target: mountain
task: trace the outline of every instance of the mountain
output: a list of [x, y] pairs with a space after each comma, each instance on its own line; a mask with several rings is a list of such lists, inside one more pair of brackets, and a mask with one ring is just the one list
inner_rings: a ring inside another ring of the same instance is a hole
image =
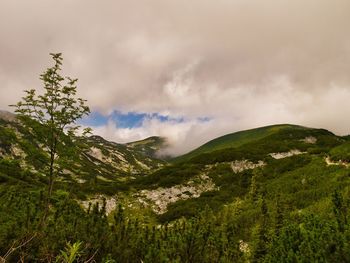
[[[58, 184], [76, 189], [80, 196], [92, 198], [94, 194], [110, 195], [118, 194], [129, 195], [127, 202], [135, 203], [144, 202], [146, 206], [162, 217], [172, 219], [189, 213], [193, 208], [201, 206], [201, 201], [207, 192], [211, 192], [212, 198], [206, 201], [210, 205], [215, 198], [221, 198], [220, 204], [215, 204], [219, 207], [245, 192], [248, 188], [233, 191], [225, 199], [222, 195], [227, 193], [229, 185], [223, 185], [222, 179], [216, 176], [217, 169], [226, 169], [228, 179], [233, 180], [237, 179], [233, 174], [259, 169], [268, 170], [272, 166], [289, 159], [318, 158], [322, 160], [324, 155], [328, 155], [330, 161], [349, 162], [349, 143], [345, 138], [337, 136], [327, 130], [310, 128], [287, 124], [282, 124], [263, 127], [229, 134], [212, 140], [187, 154], [177, 157], [168, 164], [164, 161], [157, 158], [157, 152], [166, 146], [166, 139], [154, 136], [139, 141], [122, 144], [108, 141], [101, 137], [95, 135], [79, 140], [78, 149], [79, 154], [61, 171], [58, 180]], [[41, 142], [31, 137], [16, 119], [15, 115], [7, 112], [0, 112], [0, 176], [5, 180], [22, 180], [28, 182], [42, 182], [44, 177], [43, 169], [47, 154], [41, 147]], [[182, 213], [177, 210], [177, 216], [171, 216], [173, 207], [178, 206], [178, 201], [181, 206], [187, 202], [192, 204], [192, 208], [184, 212], [186, 206], [180, 209]], [[23, 173], [34, 174], [25, 178]], [[12, 176], [4, 171], [12, 171]]]
[[[77, 138], [77, 149], [78, 155], [72, 155], [69, 165], [66, 165], [61, 171], [58, 178], [59, 183], [66, 184], [82, 189], [86, 188], [88, 192], [93, 188], [100, 189], [102, 184], [109, 188], [113, 188], [113, 185], [131, 178], [144, 175], [163, 166], [166, 162], [152, 157], [142, 151], [129, 146], [108, 141], [99, 136], [92, 136], [87, 138]], [[42, 142], [32, 136], [21, 124], [16, 118], [14, 114], [2, 111], [0, 114], [0, 176], [8, 178], [9, 175], [4, 174], [5, 171], [11, 171], [18, 175], [11, 177], [21, 178], [26, 181], [31, 180], [28, 178], [36, 178], [37, 183], [41, 181], [44, 175], [43, 170], [45, 162], [47, 162], [48, 154], [42, 147]], [[26, 177], [22, 176], [23, 172], [35, 175], [31, 177]]]
[[[316, 129], [293, 125], [274, 125], [227, 135], [213, 140], [188, 154], [178, 157], [172, 164], [146, 176], [135, 180], [134, 187], [141, 189], [148, 189], [144, 197], [151, 203], [155, 211], [161, 211], [160, 218], [166, 221], [185, 216], [195, 215], [204, 206], [209, 206], [215, 210], [231, 202], [236, 198], [243, 198], [248, 194], [252, 178], [255, 173], [261, 174], [260, 183], [269, 190], [269, 195], [292, 193], [291, 199], [295, 200], [301, 198], [299, 194], [305, 195], [307, 191], [319, 191], [321, 186], [324, 193], [330, 192], [335, 186], [340, 184], [331, 183], [333, 177], [334, 165], [339, 165], [345, 172], [348, 166], [349, 143], [343, 138], [323, 129]], [[310, 186], [302, 185], [288, 189], [288, 182], [292, 184], [307, 180], [314, 181]], [[318, 181], [318, 175], [320, 171], [327, 175], [323, 181]], [[167, 199], [163, 200], [164, 192], [174, 192], [173, 195], [166, 194]], [[282, 184], [285, 192], [278, 192]], [[189, 196], [182, 194], [187, 191]], [[168, 207], [164, 210], [162, 206]], [[323, 187], [330, 187], [324, 190]], [[197, 185], [192, 183], [197, 181]], [[182, 198], [178, 198], [179, 193]], [[324, 184], [327, 180], [328, 184]]]
[[136, 151], [148, 156], [155, 158], [159, 158], [160, 157], [158, 153], [161, 149], [163, 149], [167, 146], [167, 142], [166, 138], [156, 136], [152, 136], [145, 139], [128, 143], [126, 143], [126, 146], [133, 151]]
[[1, 110], [0, 111], [0, 119], [2, 119], [9, 122], [13, 122], [16, 121], [16, 115], [7, 111]]
[[[33, 256], [32, 261], [58, 255], [67, 242], [83, 242], [86, 261], [94, 254], [97, 261], [116, 259], [127, 262], [165, 262], [169, 261], [188, 262], [349, 262], [350, 229], [348, 224], [350, 217], [348, 206], [350, 202], [350, 147], [349, 138], [338, 136], [329, 131], [287, 124], [281, 124], [232, 133], [215, 139], [190, 152], [169, 162], [155, 158], [157, 151], [166, 146], [166, 139], [158, 137], [151, 137], [140, 141], [123, 144], [108, 141], [98, 135], [66, 141], [76, 144], [76, 154], [61, 171], [57, 180], [44, 237], [32, 244], [27, 250], [19, 250], [18, 259], [22, 254]], [[39, 139], [32, 137], [10, 113], [0, 113], [0, 256], [8, 252], [5, 248], [33, 229], [44, 210], [43, 192], [47, 184], [47, 179], [43, 170], [47, 155]], [[72, 248], [71, 243], [67, 247]]]
[[195, 156], [197, 156], [201, 154], [229, 148], [236, 148], [244, 144], [250, 143], [256, 141], [274, 134], [277, 134], [281, 131], [291, 129], [295, 130], [299, 130], [305, 131], [307, 128], [300, 126], [288, 124], [281, 124], [277, 125], [274, 125], [263, 127], [247, 130], [237, 132], [225, 135], [214, 139], [195, 149], [188, 153], [178, 157], [174, 158], [174, 161], [183, 161], [188, 160]]

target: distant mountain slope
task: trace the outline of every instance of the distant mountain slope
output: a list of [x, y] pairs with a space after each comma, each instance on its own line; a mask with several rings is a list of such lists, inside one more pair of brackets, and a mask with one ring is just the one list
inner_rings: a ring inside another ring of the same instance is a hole
[[152, 136], [145, 139], [128, 143], [124, 144], [126, 145], [128, 149], [139, 152], [147, 156], [152, 157], [156, 157], [157, 159], [157, 152], [167, 146], [167, 142], [166, 138], [156, 136]]
[[[171, 164], [144, 177], [140, 177], [131, 183], [134, 189], [148, 189], [141, 191], [141, 198], [149, 202], [155, 211], [161, 211], [160, 220], [169, 221], [183, 216], [188, 217], [193, 216], [206, 206], [216, 209], [235, 200], [235, 198], [246, 198], [249, 193], [254, 175], [259, 175], [259, 183], [271, 192], [283, 195], [283, 191], [288, 192], [291, 202], [297, 202], [306, 191], [308, 195], [317, 192], [320, 197], [305, 201], [308, 205], [315, 205], [322, 196], [329, 194], [342, 183], [331, 181], [340, 171], [343, 178], [348, 168], [348, 141], [324, 129], [315, 129], [292, 125], [274, 125], [227, 135], [214, 140], [194, 151], [193, 155], [188, 155], [180, 161]], [[318, 175], [324, 176], [323, 181], [318, 181]], [[339, 155], [344, 161], [337, 162]], [[329, 155], [332, 161], [327, 161]], [[287, 189], [290, 182], [291, 189]], [[280, 191], [282, 184], [284, 189]], [[306, 185], [309, 181], [313, 183]], [[306, 207], [296, 205], [296, 207]]]
[[[70, 164], [65, 166], [61, 171], [58, 177], [58, 182], [63, 184], [67, 183], [80, 189], [88, 189], [88, 191], [105, 191], [100, 187], [104, 185], [109, 189], [113, 189], [114, 185], [131, 178], [135, 176], [142, 176], [164, 165], [164, 161], [147, 156], [141, 152], [125, 145], [107, 141], [99, 136], [93, 136], [86, 138], [76, 138], [76, 142], [71, 142], [68, 137], [66, 143], [75, 143], [77, 148], [78, 155], [70, 155]], [[44, 170], [48, 157], [48, 153], [43, 150], [41, 139], [34, 138], [21, 124], [16, 118], [15, 115], [7, 112], [0, 112], [0, 175], [4, 180], [17, 178], [32, 183], [38, 183], [46, 180]], [[32, 176], [24, 176], [26, 173]]]
[[289, 129], [298, 130], [305, 130], [309, 128], [296, 125], [286, 124], [277, 124], [279, 125], [274, 125], [263, 127], [247, 130], [237, 132], [225, 135], [214, 139], [208, 142], [196, 149], [188, 153], [173, 159], [176, 162], [181, 161], [185, 161], [190, 159], [201, 154], [229, 148], [236, 148], [245, 144], [253, 142], [277, 133], [281, 131]]
[[16, 120], [16, 115], [7, 111], [0, 110], [0, 119], [2, 119], [6, 121], [12, 121], [12, 122]]
[[[328, 174], [333, 176], [334, 169], [341, 171], [342, 175], [348, 169], [349, 153], [349, 141], [326, 130], [309, 128], [295, 125], [284, 124], [264, 127], [230, 134], [214, 139], [188, 154], [180, 157], [170, 164], [153, 157], [166, 143], [165, 139], [158, 137], [151, 137], [144, 140], [123, 144], [108, 141], [99, 136], [93, 136], [79, 140], [78, 156], [72, 156], [72, 163], [60, 172], [56, 185], [57, 189], [67, 189], [76, 195], [77, 199], [92, 198], [96, 195], [115, 196], [126, 206], [136, 210], [135, 214], [140, 214], [152, 212], [151, 217], [155, 217], [162, 221], [169, 221], [183, 216], [188, 217], [194, 215], [207, 205], [215, 210], [231, 202], [236, 198], [246, 198], [251, 186], [253, 176], [258, 173], [262, 176], [258, 180], [273, 192], [273, 187], [279, 189], [283, 183], [284, 191], [291, 191], [281, 178], [293, 183], [302, 182], [303, 186], [293, 186], [299, 194], [304, 194], [306, 179], [314, 182], [320, 194], [329, 186], [333, 189], [341, 183], [333, 183]], [[0, 183], [20, 183], [45, 185], [46, 178], [42, 169], [48, 154], [41, 148], [41, 143], [27, 133], [13, 115], [4, 113], [0, 119]], [[324, 171], [323, 176], [328, 185], [316, 180], [320, 169]], [[310, 184], [307, 189], [310, 193], [314, 190]], [[291, 193], [290, 199], [297, 202]], [[311, 178], [306, 178], [305, 174], [310, 174]], [[308, 204], [313, 205], [312, 200]]]

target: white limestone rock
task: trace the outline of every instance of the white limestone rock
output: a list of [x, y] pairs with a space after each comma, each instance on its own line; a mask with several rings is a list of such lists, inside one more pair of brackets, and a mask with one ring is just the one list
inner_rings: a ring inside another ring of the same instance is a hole
[[317, 142], [317, 138], [316, 138], [312, 136], [307, 136], [309, 137], [305, 137], [305, 138], [300, 140], [300, 141], [311, 144], [315, 144]]
[[238, 160], [231, 162], [231, 168], [234, 173], [238, 173], [243, 171], [246, 170], [250, 169], [254, 169], [258, 167], [261, 167], [267, 165], [262, 161], [258, 161], [258, 163], [254, 163], [250, 161], [246, 160]]
[[[167, 206], [171, 203], [176, 202], [180, 200], [185, 200], [191, 198], [197, 198], [204, 192], [213, 190], [217, 189], [211, 179], [207, 175], [203, 174], [194, 180], [191, 180], [186, 183], [181, 185], [177, 185], [167, 188], [163, 188], [161, 187], [154, 190], [143, 190], [138, 194], [137, 199], [139, 202], [145, 206], [150, 206], [154, 212], [158, 214], [164, 214], [167, 210]], [[194, 182], [199, 180], [199, 184]]]
[[294, 149], [287, 152], [271, 153], [269, 154], [272, 158], [277, 159], [281, 159], [289, 157], [296, 155], [304, 154], [306, 152], [301, 152], [301, 151], [297, 149]]

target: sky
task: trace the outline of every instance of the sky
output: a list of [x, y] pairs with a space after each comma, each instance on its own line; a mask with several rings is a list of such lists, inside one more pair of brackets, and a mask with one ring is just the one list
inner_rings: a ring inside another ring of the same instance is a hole
[[65, 75], [78, 78], [78, 95], [88, 100], [92, 113], [80, 123], [92, 127], [95, 133], [113, 141], [122, 143], [137, 140], [156, 135], [169, 138], [169, 147], [165, 153], [176, 155], [184, 153], [216, 137], [240, 130], [278, 123], [287, 123], [326, 128], [339, 135], [349, 134], [350, 96], [350, 1], [346, 0], [173, 0], [59, 0], [0, 0], [0, 109], [11, 110], [8, 105], [19, 101], [25, 89], [41, 89], [39, 75], [52, 64], [49, 52], [63, 52], [63, 71]]

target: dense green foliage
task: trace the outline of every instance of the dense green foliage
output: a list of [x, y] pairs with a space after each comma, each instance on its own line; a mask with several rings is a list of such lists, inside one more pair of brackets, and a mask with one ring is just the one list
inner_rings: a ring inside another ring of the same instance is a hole
[[[61, 250], [68, 244], [80, 243], [80, 250], [77, 257], [81, 260], [88, 260], [92, 255], [97, 262], [162, 262], [243, 262], [249, 259], [254, 262], [310, 262], [321, 261], [346, 262], [350, 259], [349, 248], [350, 236], [349, 221], [349, 195], [335, 191], [329, 198], [329, 203], [323, 209], [324, 214], [317, 215], [310, 212], [290, 213], [285, 200], [276, 200], [274, 206], [267, 205], [263, 196], [256, 199], [237, 200], [216, 213], [207, 208], [190, 219], [160, 226], [147, 225], [137, 219], [126, 217], [121, 206], [115, 213], [113, 218], [109, 223], [104, 213], [104, 207], [93, 206], [86, 214], [70, 197], [68, 193], [61, 191], [55, 192], [53, 205], [47, 224], [43, 230], [37, 227], [41, 214], [43, 203], [41, 192], [30, 188], [20, 189], [12, 187], [1, 191], [0, 230], [0, 253], [4, 256], [12, 245], [16, 246], [33, 237], [32, 241], [12, 253], [7, 259], [11, 261], [23, 257], [30, 261], [51, 261], [61, 256]], [[249, 242], [247, 247], [242, 239]]]
[[260, 140], [272, 135], [277, 134], [287, 129], [292, 129], [294, 132], [300, 129], [305, 132], [306, 128], [300, 126], [285, 124], [280, 125], [275, 125], [269, 126], [248, 130], [237, 132], [230, 134], [225, 135], [210, 141], [196, 149], [186, 154], [176, 158], [173, 160], [176, 162], [188, 160], [196, 156], [200, 155], [204, 153], [208, 153], [220, 150], [232, 148], [236, 148], [246, 144], [253, 143]]
[[174, 166], [168, 166], [162, 169], [158, 170], [146, 177], [139, 177], [131, 182], [130, 180], [130, 185], [138, 189], [150, 189], [160, 187], [169, 187], [178, 184], [182, 183], [190, 178], [200, 172], [199, 165], [195, 164], [189, 164], [184, 163]]
[[332, 160], [337, 161], [342, 160], [340, 161], [350, 162], [350, 141], [347, 142], [339, 146], [332, 149], [329, 154]]

